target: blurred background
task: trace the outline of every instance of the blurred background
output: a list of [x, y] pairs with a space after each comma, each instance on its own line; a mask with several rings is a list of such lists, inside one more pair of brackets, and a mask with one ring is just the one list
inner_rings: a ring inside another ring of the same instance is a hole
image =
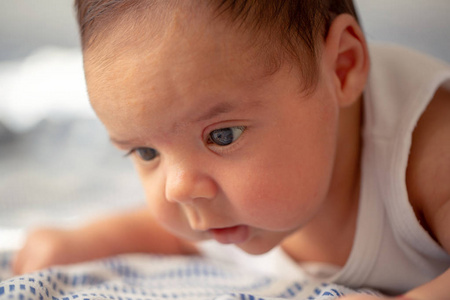
[[37, 226], [52, 226], [67, 227], [76, 226], [100, 215], [108, 214], [144, 205], [144, 196], [130, 160], [123, 157], [123, 153], [113, 148], [103, 127], [96, 119], [88, 101], [82, 68], [82, 61], [72, 0], [0, 0], [0, 249], [11, 249], [21, 245], [25, 231]]
[[[22, 240], [22, 233], [37, 225], [60, 226], [73, 226], [96, 216], [143, 205], [143, 193], [130, 162], [110, 145], [105, 131], [95, 118], [88, 101], [82, 69], [81, 56], [72, 0], [0, 0], [0, 248], [18, 247]], [[450, 62], [450, 0], [356, 0], [363, 26], [369, 41], [378, 41], [402, 44]]]

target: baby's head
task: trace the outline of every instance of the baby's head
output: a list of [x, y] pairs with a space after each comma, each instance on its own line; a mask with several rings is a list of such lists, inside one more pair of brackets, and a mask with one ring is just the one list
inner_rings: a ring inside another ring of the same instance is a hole
[[197, 240], [213, 237], [220, 242], [237, 244], [249, 253], [262, 253], [274, 247], [290, 234], [312, 222], [320, 212], [327, 210], [329, 195], [334, 178], [337, 156], [341, 154], [339, 138], [340, 109], [356, 102], [364, 88], [368, 67], [367, 51], [363, 35], [354, 17], [355, 13], [351, 1], [315, 1], [149, 0], [77, 0], [87, 84], [92, 106], [107, 129], [114, 144], [131, 154], [144, 186], [150, 207], [156, 219], [167, 229], [186, 238]]

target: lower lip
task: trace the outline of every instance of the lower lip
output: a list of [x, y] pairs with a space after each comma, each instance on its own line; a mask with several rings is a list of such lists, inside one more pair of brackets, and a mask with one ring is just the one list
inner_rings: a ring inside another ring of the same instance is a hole
[[248, 226], [238, 225], [240, 226], [227, 227], [229, 228], [211, 229], [210, 231], [212, 234], [215, 240], [223, 244], [239, 244], [245, 242], [249, 237], [249, 230]]

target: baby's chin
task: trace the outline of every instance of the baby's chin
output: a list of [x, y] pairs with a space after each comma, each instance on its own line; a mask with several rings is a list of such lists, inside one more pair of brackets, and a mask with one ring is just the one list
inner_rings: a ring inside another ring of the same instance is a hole
[[236, 244], [237, 247], [249, 254], [254, 255], [261, 255], [266, 253], [270, 251], [279, 245], [281, 241], [272, 238], [259, 236], [260, 235], [255, 235], [245, 242], [244, 243]]

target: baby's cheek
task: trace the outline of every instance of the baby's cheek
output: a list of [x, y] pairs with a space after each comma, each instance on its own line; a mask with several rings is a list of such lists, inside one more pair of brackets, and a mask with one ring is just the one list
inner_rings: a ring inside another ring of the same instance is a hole
[[261, 178], [244, 182], [238, 186], [234, 185], [233, 195], [230, 200], [235, 209], [239, 212], [241, 218], [244, 223], [258, 227], [271, 227], [280, 225], [279, 222], [285, 217], [281, 192], [276, 188], [270, 180], [263, 180]]
[[258, 175], [242, 184], [234, 186], [234, 196], [233, 205], [240, 214], [244, 223], [260, 228], [277, 231], [286, 231], [295, 229], [302, 225], [313, 215], [319, 201], [310, 195], [301, 184], [298, 178], [293, 178], [289, 176], [284, 177], [282, 174], [272, 175], [267, 173]]
[[150, 211], [154, 218], [157, 222], [164, 226], [172, 222], [173, 216], [176, 212], [176, 206], [172, 203], [168, 202], [165, 198], [164, 181], [155, 174], [144, 174], [140, 171], [140, 177], [145, 193], [146, 197], [146, 201]]
[[174, 205], [169, 203], [154, 203], [149, 205], [152, 212], [154, 218], [159, 224], [173, 232], [177, 230], [180, 226], [180, 222], [184, 219], [181, 217], [177, 207], [174, 207]]
[[162, 191], [153, 186], [153, 187], [145, 189], [146, 195], [146, 201], [151, 213], [156, 221], [162, 225], [169, 224], [177, 219], [172, 216], [177, 212], [176, 208], [177, 208], [175, 204], [167, 201], [166, 200]]
[[167, 201], [163, 198], [159, 197], [158, 198], [149, 196], [152, 198], [147, 199], [149, 209], [152, 215], [154, 220], [162, 227], [176, 236], [188, 239], [193, 239], [189, 225], [182, 211], [179, 206], [175, 203]]

